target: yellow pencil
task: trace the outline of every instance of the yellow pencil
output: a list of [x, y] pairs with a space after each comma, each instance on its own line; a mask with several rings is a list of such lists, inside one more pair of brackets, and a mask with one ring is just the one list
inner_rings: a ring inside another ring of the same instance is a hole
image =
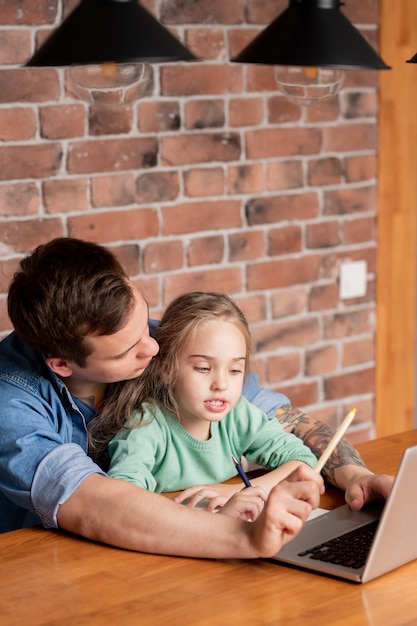
[[319, 473], [321, 472], [323, 468], [330, 456], [333, 451], [341, 439], [354, 418], [356, 413], [356, 409], [354, 408], [347, 414], [339, 428], [334, 435], [332, 439], [318, 461], [314, 469]]

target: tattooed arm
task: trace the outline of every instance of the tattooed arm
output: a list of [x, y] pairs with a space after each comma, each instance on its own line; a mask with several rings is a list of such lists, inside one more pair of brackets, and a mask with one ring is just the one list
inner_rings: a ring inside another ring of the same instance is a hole
[[[375, 499], [386, 498], [389, 494], [393, 481], [393, 477], [384, 475], [376, 475], [367, 469], [357, 450], [343, 437], [327, 462], [322, 473], [327, 482], [346, 491], [346, 500], [354, 510], [360, 509], [365, 503]], [[313, 419], [298, 409], [286, 404], [276, 409], [276, 417], [286, 431], [292, 433], [301, 439], [313, 452], [318, 459], [321, 455], [336, 432], [329, 426], [318, 420]]]

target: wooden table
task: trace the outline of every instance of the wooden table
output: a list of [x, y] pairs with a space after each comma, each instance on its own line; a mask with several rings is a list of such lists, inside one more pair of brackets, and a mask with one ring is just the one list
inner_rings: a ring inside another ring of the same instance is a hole
[[[33, 528], [0, 534], [0, 622], [3, 626], [88, 625], [111, 626], [148, 625], [243, 625], [258, 626], [283, 624], [300, 626], [335, 625], [354, 626], [359, 625], [384, 626], [417, 624], [417, 561], [364, 585], [345, 582], [285, 567], [266, 561], [211, 561], [135, 553], [97, 544], [56, 531]], [[403, 448], [417, 444], [417, 430], [357, 445], [370, 468], [377, 472], [392, 473], [396, 471]], [[323, 498], [322, 507], [327, 508], [341, 501], [331, 493]]]

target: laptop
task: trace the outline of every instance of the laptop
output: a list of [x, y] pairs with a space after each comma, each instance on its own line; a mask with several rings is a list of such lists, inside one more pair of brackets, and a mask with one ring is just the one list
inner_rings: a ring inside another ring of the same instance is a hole
[[[281, 549], [272, 559], [274, 562], [293, 566], [359, 583], [365, 583], [397, 568], [417, 558], [417, 535], [416, 531], [417, 509], [417, 496], [415, 488], [417, 475], [417, 445], [405, 450], [389, 497], [385, 504], [369, 505], [362, 510], [355, 512], [345, 505], [308, 520], [298, 535]], [[368, 541], [367, 555], [360, 557], [356, 554], [358, 547]], [[367, 541], [356, 536], [357, 532], [368, 535]], [[347, 563], [344, 563], [343, 549], [347, 547]]]

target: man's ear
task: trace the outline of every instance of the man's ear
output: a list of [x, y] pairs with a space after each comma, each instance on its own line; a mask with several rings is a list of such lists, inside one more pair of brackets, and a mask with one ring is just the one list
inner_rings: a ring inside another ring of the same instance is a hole
[[46, 357], [46, 363], [54, 373], [63, 378], [71, 376], [73, 372], [73, 370], [68, 360], [63, 359], [55, 357]]

